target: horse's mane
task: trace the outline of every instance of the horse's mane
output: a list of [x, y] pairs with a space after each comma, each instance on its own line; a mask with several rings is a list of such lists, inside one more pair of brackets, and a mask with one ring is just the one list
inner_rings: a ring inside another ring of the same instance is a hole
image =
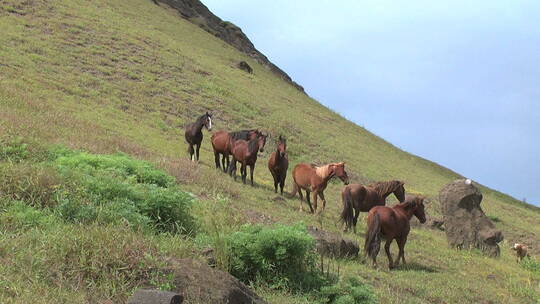
[[372, 188], [375, 192], [376, 191], [379, 196], [383, 196], [389, 193], [394, 192], [401, 184], [402, 186], [402, 182], [397, 180], [393, 180], [391, 181], [387, 181], [375, 182], [368, 185], [368, 187]]
[[312, 168], [313, 168], [316, 170], [316, 174], [320, 177], [322, 178], [326, 178], [328, 175], [329, 166], [337, 164], [335, 163], [330, 163], [325, 165], [319, 166], [317, 166], [313, 164], [311, 164]]
[[205, 120], [207, 115], [206, 113], [202, 115], [198, 118], [197, 119], [193, 125], [194, 126], [202, 126], [200, 125], [204, 124], [204, 120]]
[[250, 152], [257, 151], [258, 149], [258, 138], [256, 138], [248, 141], [248, 151]]
[[249, 130], [242, 130], [229, 133], [232, 139], [235, 140], [242, 139], [247, 140], [251, 132], [256, 132], [258, 135], [259, 131], [256, 129], [253, 129]]

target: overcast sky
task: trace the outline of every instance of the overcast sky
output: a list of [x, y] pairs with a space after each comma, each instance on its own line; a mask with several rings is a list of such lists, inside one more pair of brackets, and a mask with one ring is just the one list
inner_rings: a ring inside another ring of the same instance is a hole
[[260, 1], [246, 0], [202, 0], [216, 15], [241, 27], [257, 48], [305, 88], [309, 95], [353, 121], [405, 150], [436, 162], [488, 186], [540, 206], [540, 47], [540, 1], [494, 1], [395, 1], [375, 0], [371, 1], [287, 0]]

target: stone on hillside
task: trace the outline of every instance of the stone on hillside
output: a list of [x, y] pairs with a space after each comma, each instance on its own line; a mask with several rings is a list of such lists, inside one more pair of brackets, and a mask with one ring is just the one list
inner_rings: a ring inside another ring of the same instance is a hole
[[497, 230], [492, 222], [484, 213], [480, 206], [482, 199], [482, 195], [478, 188], [468, 179], [460, 179], [448, 184], [440, 191], [439, 196], [444, 220], [445, 230], [449, 244], [454, 247], [460, 249], [478, 248], [490, 256], [498, 256], [500, 252], [498, 244], [503, 238], [501, 231]]
[[243, 61], [242, 61], [238, 63], [238, 68], [250, 74], [254, 73], [252, 68], [247, 62]]
[[229, 303], [248, 304], [262, 304], [267, 303], [237, 279], [228, 273], [212, 268], [205, 264], [199, 261], [191, 259], [182, 259], [178, 260], [171, 260], [169, 270], [173, 276], [173, 286], [175, 286], [175, 291], [184, 295], [186, 303], [231, 304]]
[[128, 300], [128, 304], [182, 304], [184, 299], [182, 295], [172, 292], [158, 290], [142, 289], [138, 289]]
[[307, 228], [309, 233], [315, 239], [316, 243], [316, 249], [319, 254], [330, 257], [358, 257], [359, 247], [356, 241], [343, 237], [339, 234], [326, 231], [311, 226]]

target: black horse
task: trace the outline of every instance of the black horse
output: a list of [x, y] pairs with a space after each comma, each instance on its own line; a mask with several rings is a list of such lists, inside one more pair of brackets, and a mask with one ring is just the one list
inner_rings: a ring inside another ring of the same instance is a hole
[[[203, 137], [202, 128], [205, 127], [210, 131], [212, 127], [212, 118], [211, 120], [212, 115], [207, 112], [201, 116], [194, 123], [187, 125], [185, 133], [185, 138], [189, 146], [188, 151], [190, 155], [190, 159], [194, 161], [195, 159], [195, 151], [196, 153], [196, 160], [199, 161], [199, 152], [201, 144]], [[195, 150], [193, 146], [197, 146]]]

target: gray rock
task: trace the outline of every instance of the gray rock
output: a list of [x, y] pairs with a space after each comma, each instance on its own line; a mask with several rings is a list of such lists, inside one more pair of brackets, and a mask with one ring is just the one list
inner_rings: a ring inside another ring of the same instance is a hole
[[478, 188], [470, 180], [460, 179], [448, 184], [440, 191], [439, 196], [444, 220], [445, 230], [449, 244], [455, 248], [462, 249], [476, 248], [480, 249], [486, 254], [490, 256], [497, 256], [501, 253], [498, 244], [504, 239], [502, 234], [485, 214], [480, 206], [482, 199], [482, 195]]
[[204, 263], [191, 259], [180, 259], [178, 260], [169, 260], [170, 267], [168, 270], [173, 276], [173, 284], [176, 292], [184, 295], [186, 303], [228, 304], [234, 303], [241, 304], [262, 304], [267, 303], [241, 282], [230, 274], [210, 267]]
[[308, 233], [313, 236], [316, 242], [316, 249], [319, 254], [330, 257], [358, 257], [359, 247], [356, 241], [343, 237], [339, 234], [326, 231], [310, 226], [308, 229]]
[[138, 289], [128, 300], [128, 304], [182, 304], [184, 299], [182, 295], [172, 292], [158, 290], [142, 289]]

